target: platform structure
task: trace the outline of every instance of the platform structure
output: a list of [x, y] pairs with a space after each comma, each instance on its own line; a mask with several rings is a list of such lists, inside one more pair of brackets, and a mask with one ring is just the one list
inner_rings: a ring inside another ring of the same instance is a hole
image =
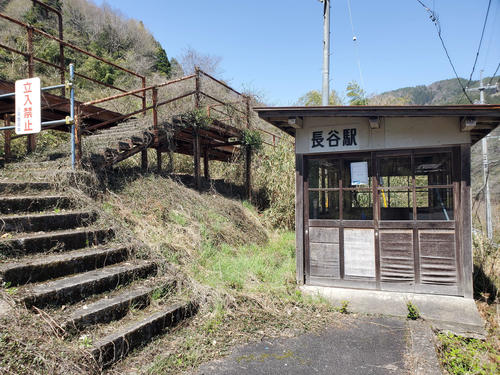
[[[65, 83], [68, 75], [68, 68], [65, 64], [64, 51], [68, 50], [112, 67], [136, 82], [138, 88], [122, 87], [100, 81], [75, 69], [76, 83], [96, 85], [106, 95], [85, 101], [80, 99], [77, 87], [75, 91], [76, 106], [75, 116], [76, 160], [80, 163], [85, 152], [85, 139], [113, 139], [115, 144], [103, 148], [101, 162], [103, 166], [111, 166], [140, 152], [143, 166], [147, 164], [147, 149], [156, 149], [158, 171], [162, 168], [162, 152], [175, 152], [193, 156], [194, 170], [196, 185], [200, 187], [201, 163], [203, 159], [205, 177], [209, 177], [209, 160], [217, 160], [227, 162], [232, 160], [236, 152], [243, 152], [246, 159], [246, 186], [249, 195], [251, 190], [251, 147], [242, 147], [244, 133], [252, 127], [252, 106], [250, 97], [238, 92], [223, 82], [197, 68], [194, 74], [159, 84], [149, 85], [145, 76], [106, 60], [64, 40], [62, 22], [59, 22], [59, 35], [55, 36], [0, 12], [0, 22], [26, 32], [27, 45], [24, 49], [17, 46], [0, 43], [0, 48], [10, 54], [24, 56], [26, 63], [26, 73], [18, 79], [37, 76], [41, 66], [52, 68], [59, 72], [58, 77], [41, 77], [44, 84]], [[63, 87], [59, 96], [42, 92], [42, 122], [64, 118], [70, 114], [70, 101]], [[59, 63], [47, 61], [36, 54], [37, 43], [56, 42], [60, 46]], [[1, 98], [0, 103], [0, 118], [7, 127], [13, 125], [14, 98]], [[11, 141], [19, 137], [10, 131], [3, 131], [5, 161], [11, 159]], [[186, 120], [189, 113], [202, 113], [210, 120], [201, 127]], [[14, 82], [0, 80], [0, 94], [14, 92]], [[28, 135], [27, 140], [27, 153], [36, 150], [36, 135]], [[57, 10], [37, 1], [33, 1], [49, 11], [56, 13], [60, 20], [62, 16]], [[62, 124], [51, 128], [68, 132], [71, 128]], [[278, 136], [271, 134], [273, 146]]]

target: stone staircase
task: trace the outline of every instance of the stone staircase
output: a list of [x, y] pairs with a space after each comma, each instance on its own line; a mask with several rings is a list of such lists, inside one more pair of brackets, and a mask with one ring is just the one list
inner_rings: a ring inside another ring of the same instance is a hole
[[[103, 226], [99, 213], [94, 209], [85, 208], [84, 200], [57, 190], [51, 181], [42, 180], [30, 181], [19, 179], [27, 174], [9, 173], [17, 170], [13, 167], [7, 171], [0, 168], [0, 229], [0, 274], [4, 287], [15, 288], [14, 298], [20, 305], [39, 313], [48, 314], [57, 325], [60, 335], [80, 346], [80, 338], [85, 337], [88, 351], [98, 368], [104, 368], [125, 357], [130, 351], [147, 343], [153, 338], [196, 312], [197, 305], [181, 295], [181, 290], [175, 279], [160, 270], [159, 265], [149, 260], [137, 259], [129, 244], [123, 244], [113, 228]], [[38, 168], [41, 177], [43, 168], [53, 168], [52, 164], [46, 163]], [[26, 172], [29, 168], [20, 163], [19, 170]]]

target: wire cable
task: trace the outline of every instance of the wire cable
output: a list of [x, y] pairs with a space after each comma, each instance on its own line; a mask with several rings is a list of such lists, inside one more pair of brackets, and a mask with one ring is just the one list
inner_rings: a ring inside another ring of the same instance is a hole
[[351, 4], [350, 0], [347, 0], [350, 23], [353, 37], [353, 40], [355, 44], [355, 45], [357, 61], [361, 84], [362, 87], [365, 87], [364, 82], [362, 71], [360, 58], [359, 49], [357, 42], [357, 38], [354, 29], [352, 15], [351, 8]]
[[494, 11], [490, 17], [490, 26], [493, 30], [493, 31], [490, 36], [488, 42], [486, 46], [486, 51], [484, 59], [484, 63], [482, 69], [483, 70], [485, 70], [488, 60], [489, 54], [490, 56], [491, 46], [495, 36], [496, 37], [498, 33], [494, 32], [497, 30], [495, 27], [497, 23], [498, 19], [498, 11], [500, 7], [500, 2], [494, 2], [492, 10], [494, 10]]
[[491, 0], [489, 0], [488, 6], [485, 18], [483, 25], [481, 36], [477, 52], [475, 58], [472, 70], [467, 84], [466, 87], [468, 87], [472, 79], [473, 74], [475, 70], [483, 40], [484, 35], [490, 10], [491, 6]]
[[448, 51], [441, 34], [441, 27], [439, 23], [439, 19], [436, 13], [426, 6], [421, 0], [417, 0], [428, 13], [431, 20], [435, 26], [437, 31], [438, 36], [441, 42], [443, 48], [457, 80], [461, 88], [463, 93], [470, 103], [473, 104], [473, 102], [467, 93], [465, 88], [460, 79], [458, 75], [455, 67], [452, 61]]
[[[492, 77], [491, 77], [489, 82], [488, 85], [490, 85], [497, 74], [498, 71], [500, 67], [500, 61], [499, 64], [498, 64], [496, 69]], [[496, 83], [500, 82], [500, 78], [499, 81]]]

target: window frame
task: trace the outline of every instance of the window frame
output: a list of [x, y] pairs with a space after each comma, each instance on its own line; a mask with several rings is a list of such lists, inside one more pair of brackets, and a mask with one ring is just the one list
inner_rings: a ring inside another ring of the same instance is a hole
[[[332, 222], [340, 221], [349, 222], [363, 221], [367, 223], [375, 221], [394, 222], [453, 222], [457, 220], [456, 213], [456, 183], [458, 175], [454, 149], [450, 147], [430, 148], [411, 150], [390, 150], [344, 153], [307, 155], [305, 178], [307, 188], [304, 192], [307, 196], [308, 207], [304, 207], [308, 213], [309, 220], [324, 220]], [[453, 217], [448, 220], [444, 219], [419, 219], [417, 203], [417, 190], [429, 190], [435, 189], [450, 189], [451, 209]], [[434, 154], [447, 154], [449, 163], [449, 183], [436, 185], [417, 185], [415, 158], [425, 156], [430, 156]], [[378, 161], [383, 158], [400, 157], [410, 157], [411, 167], [411, 180], [409, 186], [383, 186], [379, 185], [380, 170]], [[408, 191], [411, 197], [412, 207], [412, 218], [408, 220], [382, 220], [380, 190]], [[309, 188], [310, 162], [319, 159], [330, 159], [336, 161], [340, 178], [336, 188]], [[338, 219], [310, 219], [309, 193], [314, 191], [321, 192], [338, 192]], [[344, 219], [344, 193], [349, 191], [372, 192], [371, 200], [373, 212], [372, 217], [368, 219]], [[369, 178], [372, 186], [356, 187], [344, 186], [346, 181], [345, 162], [356, 158], [368, 160], [369, 164]]]

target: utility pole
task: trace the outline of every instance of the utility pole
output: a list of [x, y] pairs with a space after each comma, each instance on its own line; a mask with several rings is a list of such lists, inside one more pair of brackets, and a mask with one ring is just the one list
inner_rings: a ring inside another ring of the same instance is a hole
[[329, 78], [330, 56], [330, 0], [318, 0], [324, 4], [324, 16], [323, 14], [324, 22], [323, 52], [323, 65], [322, 96], [322, 105], [326, 107], [329, 103]]
[[[488, 135], [482, 139], [482, 151], [483, 173], [483, 186], [485, 198], [486, 222], [486, 231], [488, 239], [492, 239], [493, 235], [490, 194], [489, 185], [489, 180], [488, 178], [489, 174], [488, 151], [488, 147], [487, 143], [488, 139]], [[480, 95], [480, 99], [478, 104], [485, 104], [485, 100], [484, 93], [485, 90], [498, 90], [497, 86], [483, 84], [483, 69], [480, 72], [480, 86], [476, 88], [466, 88], [466, 90], [472, 92], [479, 91]]]

